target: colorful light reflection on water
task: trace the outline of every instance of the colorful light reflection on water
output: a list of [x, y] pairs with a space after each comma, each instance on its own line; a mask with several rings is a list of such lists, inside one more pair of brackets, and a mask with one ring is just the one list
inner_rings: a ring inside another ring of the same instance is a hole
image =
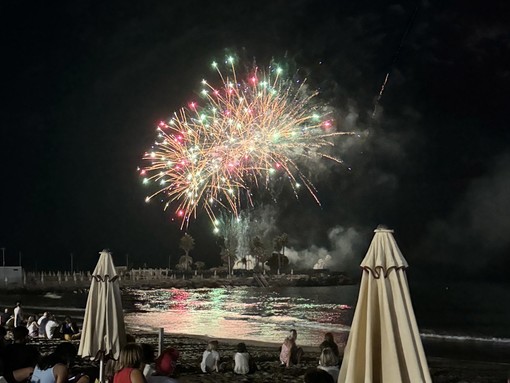
[[126, 314], [125, 320], [128, 325], [135, 328], [146, 329], [164, 328], [165, 332], [182, 334], [203, 335], [212, 337], [261, 341], [275, 343], [280, 343], [289, 329], [296, 328], [299, 334], [299, 343], [303, 345], [318, 345], [326, 332], [333, 332], [340, 343], [345, 342], [357, 296], [357, 286], [335, 286], [333, 287], [293, 288], [283, 288], [272, 290], [244, 287], [184, 290], [176, 289], [133, 290], [131, 294], [142, 303], [136, 305], [136, 312]]

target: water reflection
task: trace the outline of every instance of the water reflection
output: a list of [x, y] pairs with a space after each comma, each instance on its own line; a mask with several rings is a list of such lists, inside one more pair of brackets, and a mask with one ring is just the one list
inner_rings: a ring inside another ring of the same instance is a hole
[[289, 288], [271, 291], [246, 287], [186, 290], [181, 289], [134, 290], [130, 293], [141, 303], [136, 305], [136, 311], [126, 315], [126, 321], [129, 326], [147, 330], [161, 327], [170, 333], [205, 335], [213, 337], [252, 340], [280, 343], [285, 336], [288, 329], [293, 328], [297, 329], [299, 334], [299, 343], [305, 345], [318, 345], [326, 332], [334, 332], [339, 341], [345, 338], [351, 322], [357, 291], [356, 287], [344, 286], [334, 287], [302, 288]]

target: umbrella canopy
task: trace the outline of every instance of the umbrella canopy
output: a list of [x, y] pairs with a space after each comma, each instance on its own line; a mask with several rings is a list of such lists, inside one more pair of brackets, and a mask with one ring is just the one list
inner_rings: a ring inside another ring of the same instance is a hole
[[122, 346], [126, 343], [125, 329], [120, 290], [118, 278], [111, 255], [108, 251], [104, 250], [100, 254], [100, 258], [92, 275], [92, 279], [87, 302], [78, 354], [84, 357], [91, 357], [99, 359], [103, 359], [104, 355], [108, 355], [116, 359], [118, 359]]
[[377, 228], [367, 254], [361, 264], [363, 271], [358, 300], [338, 380], [339, 383], [404, 383], [431, 382], [430, 376], [411, 301], [405, 270], [408, 266], [393, 236], [393, 231], [383, 228]]

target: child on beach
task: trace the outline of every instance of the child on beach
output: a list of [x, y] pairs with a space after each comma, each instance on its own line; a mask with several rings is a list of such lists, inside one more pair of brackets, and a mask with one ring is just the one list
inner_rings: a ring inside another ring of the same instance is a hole
[[330, 332], [328, 332], [324, 334], [324, 339], [320, 346], [321, 353], [324, 348], [330, 348], [337, 357], [338, 359], [340, 355], [338, 346], [334, 340], [334, 335]]
[[160, 354], [156, 360], [155, 367], [155, 374], [151, 376], [147, 379], [148, 383], [177, 383], [177, 380], [170, 377], [175, 374], [176, 371], [177, 361], [179, 357], [179, 352], [174, 348], [168, 347]]
[[302, 348], [297, 346], [296, 343], [297, 335], [297, 331], [293, 329], [286, 338], [283, 343], [281, 347], [280, 358], [281, 366], [290, 367], [292, 363], [296, 365], [300, 364], [303, 353]]
[[317, 368], [325, 371], [331, 375], [335, 382], [338, 380], [339, 370], [339, 361], [337, 357], [332, 349], [326, 346], [322, 351], [319, 361], [320, 365]]
[[218, 365], [220, 360], [220, 356], [217, 350], [218, 346], [218, 341], [210, 341], [206, 350], [204, 351], [202, 361], [200, 365], [201, 369], [203, 373], [216, 372], [220, 370]]
[[239, 343], [237, 346], [237, 351], [234, 356], [234, 373], [239, 374], [248, 374], [250, 371], [250, 356], [247, 350], [245, 343]]

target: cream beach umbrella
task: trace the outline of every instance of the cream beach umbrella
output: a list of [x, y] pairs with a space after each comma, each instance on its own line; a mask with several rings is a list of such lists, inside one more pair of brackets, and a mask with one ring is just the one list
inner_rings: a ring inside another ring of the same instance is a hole
[[100, 360], [100, 381], [103, 382], [103, 367], [105, 355], [118, 360], [121, 348], [126, 342], [126, 337], [120, 290], [118, 279], [111, 255], [107, 250], [103, 250], [100, 254], [99, 260], [91, 277], [91, 285], [88, 296], [78, 354], [84, 357], [89, 357]]
[[358, 300], [337, 383], [431, 383], [430, 375], [411, 301], [405, 270], [408, 266], [393, 236], [393, 231], [380, 226], [375, 230], [375, 234], [367, 253], [361, 264], [363, 270]]

